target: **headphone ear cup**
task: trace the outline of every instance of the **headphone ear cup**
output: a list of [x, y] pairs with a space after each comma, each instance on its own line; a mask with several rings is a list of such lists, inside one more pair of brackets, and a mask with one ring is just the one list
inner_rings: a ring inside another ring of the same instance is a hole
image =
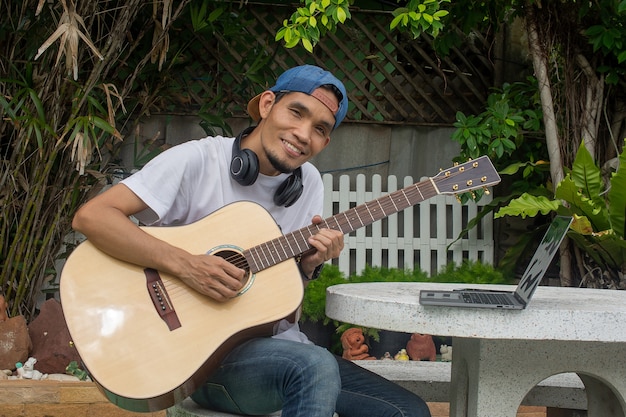
[[247, 186], [253, 184], [257, 179], [259, 172], [259, 167], [258, 156], [252, 151], [248, 149], [241, 149], [240, 145], [242, 136], [254, 130], [249, 128], [245, 130], [239, 135], [236, 138], [233, 144], [232, 155], [230, 170], [231, 177], [243, 186]]
[[274, 203], [278, 206], [282, 206], [289, 207], [295, 203], [302, 194], [303, 190], [303, 187], [301, 175], [301, 168], [297, 168], [292, 175], [291, 175], [279, 186], [274, 195]]
[[231, 162], [231, 175], [240, 185], [247, 186], [253, 184], [257, 179], [259, 172], [259, 167], [258, 158], [256, 154], [248, 149], [240, 150], [238, 155], [234, 156]]

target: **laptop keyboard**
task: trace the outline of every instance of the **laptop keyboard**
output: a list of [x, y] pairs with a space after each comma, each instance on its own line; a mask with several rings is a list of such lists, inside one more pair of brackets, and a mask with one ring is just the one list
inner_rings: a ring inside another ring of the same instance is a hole
[[479, 293], [467, 292], [462, 294], [463, 299], [465, 303], [482, 304], [501, 304], [508, 305], [512, 304], [509, 298], [506, 294], [490, 293]]

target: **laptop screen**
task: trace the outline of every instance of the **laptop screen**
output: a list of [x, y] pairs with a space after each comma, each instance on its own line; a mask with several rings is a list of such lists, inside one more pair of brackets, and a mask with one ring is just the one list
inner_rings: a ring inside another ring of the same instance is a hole
[[526, 303], [527, 303], [547, 271], [560, 245], [568, 230], [573, 218], [566, 216], [556, 216], [552, 222], [534, 254], [521, 279], [516, 291], [517, 295]]

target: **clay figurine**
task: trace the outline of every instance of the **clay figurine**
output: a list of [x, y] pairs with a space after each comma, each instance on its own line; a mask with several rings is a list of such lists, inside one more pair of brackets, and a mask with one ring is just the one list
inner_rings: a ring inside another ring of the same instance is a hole
[[409, 361], [410, 358], [408, 354], [407, 353], [406, 349], [401, 349], [394, 357], [395, 360], [400, 361]]
[[382, 360], [393, 360], [392, 356], [391, 355], [388, 351], [386, 351], [381, 359]]
[[407, 344], [406, 350], [411, 360], [418, 361], [423, 360], [436, 361], [436, 349], [431, 335], [417, 333], [413, 333]]
[[343, 349], [343, 353], [342, 358], [350, 360], [373, 360], [377, 358], [369, 355], [369, 348], [365, 342], [365, 338], [361, 329], [357, 328], [349, 328], [341, 335], [341, 342]]
[[22, 376], [24, 379], [41, 380], [44, 375], [39, 371], [34, 369], [34, 366], [37, 361], [34, 357], [30, 357], [22, 366], [23, 372]]
[[452, 346], [449, 346], [444, 344], [440, 346], [441, 359], [442, 361], [447, 362], [451, 361], [452, 359]]

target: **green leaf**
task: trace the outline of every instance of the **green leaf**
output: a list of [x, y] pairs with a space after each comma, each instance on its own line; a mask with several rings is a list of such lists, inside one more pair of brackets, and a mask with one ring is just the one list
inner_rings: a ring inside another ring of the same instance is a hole
[[313, 45], [310, 40], [306, 38], [302, 38], [301, 40], [304, 47], [308, 52], [312, 53], [313, 51]]
[[525, 192], [519, 198], [511, 200], [511, 202], [506, 206], [497, 211], [494, 218], [500, 218], [506, 216], [506, 215], [528, 217], [526, 216], [535, 217], [540, 212], [545, 215], [552, 212], [556, 212], [560, 206], [560, 203], [542, 196], [534, 196]]
[[347, 17], [346, 11], [342, 8], [338, 8], [337, 11], [337, 17], [339, 21], [339, 22], [343, 23], [346, 21]]
[[527, 165], [527, 163], [520, 162], [516, 162], [516, 163], [511, 164], [505, 168], [499, 171], [499, 174], [504, 175], [513, 175], [519, 171], [519, 170]]
[[392, 29], [392, 30], [398, 26], [402, 20], [404, 16], [403, 14], [399, 14], [394, 18], [390, 24], [390, 29]]
[[611, 187], [608, 193], [609, 207], [609, 215], [611, 227], [616, 234], [623, 239], [626, 237], [626, 225], [625, 225], [626, 209], [626, 145], [619, 157], [619, 169], [612, 177], [610, 181]]
[[555, 197], [568, 203], [571, 212], [588, 218], [592, 224], [595, 231], [603, 231], [610, 228], [606, 207], [603, 200], [599, 206], [591, 199], [580, 192], [580, 188], [575, 182], [569, 173], [558, 185], [555, 192]]
[[279, 41], [284, 38], [285, 34], [285, 33], [287, 30], [287, 28], [283, 27], [280, 29], [279, 29], [274, 40]]
[[110, 134], [112, 134], [115, 132], [115, 128], [110, 124], [106, 121], [96, 116], [91, 116], [91, 121], [95, 126], [104, 131]]
[[599, 36], [603, 33], [604, 33], [605, 29], [603, 26], [599, 25], [589, 27], [586, 31], [586, 35], [591, 38]]
[[585, 146], [583, 141], [581, 142], [572, 166], [572, 178], [576, 186], [581, 189], [583, 194], [587, 197], [593, 200], [595, 205], [599, 206], [603, 206], [604, 202], [601, 196], [603, 186], [600, 169], [596, 165], [591, 155]]
[[218, 7], [210, 13], [208, 20], [211, 22], [215, 22], [223, 13], [224, 12], [224, 8], [220, 7]]
[[505, 149], [509, 150], [511, 151], [516, 149], [516, 146], [514, 142], [507, 138], [503, 138], [501, 142]]
[[285, 43], [285, 47], [289, 49], [295, 47], [300, 41], [300, 37], [296, 36], [293, 36], [291, 40]]
[[17, 116], [13, 109], [2, 95], [0, 95], [0, 105], [9, 116], [10, 119], [13, 120], [17, 119]]
[[45, 116], [45, 112], [43, 106], [43, 105], [36, 92], [37, 91], [31, 90], [33, 89], [28, 89], [29, 95], [30, 96], [32, 101], [36, 108], [38, 116], [41, 121], [45, 122], [46, 117]]

